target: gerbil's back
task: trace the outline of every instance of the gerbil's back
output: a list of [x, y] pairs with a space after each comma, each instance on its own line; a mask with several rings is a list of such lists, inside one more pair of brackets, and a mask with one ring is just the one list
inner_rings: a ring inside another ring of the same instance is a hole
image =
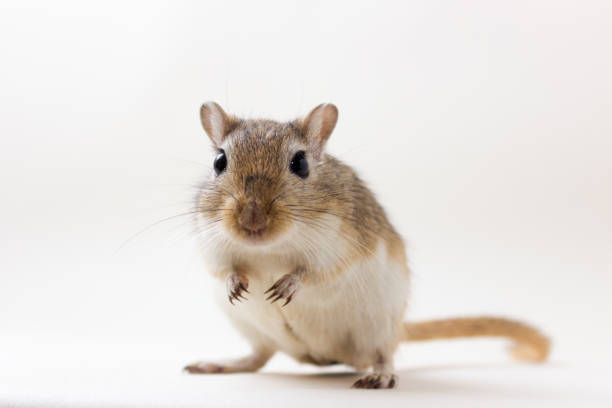
[[327, 211], [342, 219], [342, 228], [348, 239], [354, 239], [355, 249], [363, 255], [367, 255], [373, 253], [378, 243], [383, 240], [392, 256], [405, 265], [404, 245], [401, 238], [390, 223], [384, 210], [375, 197], [373, 193], [350, 167], [339, 160], [330, 155], [325, 155], [319, 165], [319, 176], [314, 184], [318, 191], [313, 197], [313, 207], [319, 206], [322, 211]]

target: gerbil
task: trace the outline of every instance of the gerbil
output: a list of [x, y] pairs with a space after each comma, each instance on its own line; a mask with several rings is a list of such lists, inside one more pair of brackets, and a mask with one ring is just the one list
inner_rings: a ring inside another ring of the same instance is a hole
[[400, 342], [471, 336], [503, 336], [515, 340], [514, 356], [534, 361], [543, 361], [549, 353], [549, 340], [529, 325], [506, 319], [491, 317], [462, 318], [414, 323], [404, 323], [410, 276], [403, 243], [372, 193], [347, 165], [325, 153], [324, 147], [336, 124], [338, 112], [333, 104], [320, 104], [304, 118], [285, 123], [268, 120], [246, 120], [227, 115], [217, 103], [207, 102], [201, 108], [201, 121], [217, 152], [210, 176], [201, 186], [196, 199], [196, 224], [208, 268], [223, 286], [217, 290], [222, 307], [236, 327], [253, 346], [252, 354], [236, 361], [222, 364], [199, 362], [184, 367], [189, 373], [220, 373], [253, 372], [263, 367], [276, 351], [283, 351], [299, 361], [322, 365], [341, 363], [363, 370], [372, 369], [352, 385], [357, 388], [392, 388], [396, 383], [393, 365], [393, 355]]

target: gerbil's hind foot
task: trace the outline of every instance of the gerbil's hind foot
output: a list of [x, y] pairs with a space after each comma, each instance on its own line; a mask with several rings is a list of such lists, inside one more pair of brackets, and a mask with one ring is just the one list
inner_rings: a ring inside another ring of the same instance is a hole
[[362, 377], [353, 384], [351, 388], [372, 389], [387, 389], [394, 388], [398, 379], [393, 373], [393, 367], [392, 356], [380, 354], [377, 359], [373, 367], [373, 372]]
[[396, 376], [390, 373], [386, 373], [374, 372], [366, 375], [361, 378], [354, 383], [351, 388], [370, 389], [387, 389], [394, 388], [396, 384], [397, 380]]
[[217, 363], [200, 361], [191, 364], [184, 367], [184, 370], [191, 374], [218, 374], [256, 372], [263, 367], [273, 354], [270, 352], [256, 352], [251, 355], [235, 360], [222, 363]]
[[196, 362], [184, 367], [184, 371], [186, 371], [191, 374], [211, 374], [222, 373], [226, 372], [224, 364], [213, 363], [209, 363], [201, 361]]

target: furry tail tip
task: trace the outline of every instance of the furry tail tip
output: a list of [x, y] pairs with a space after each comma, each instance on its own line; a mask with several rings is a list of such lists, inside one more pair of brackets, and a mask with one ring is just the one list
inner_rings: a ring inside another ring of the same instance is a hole
[[456, 318], [409, 323], [405, 323], [403, 340], [411, 342], [438, 339], [445, 339], [482, 336], [503, 337], [512, 339], [515, 343], [510, 350], [511, 355], [518, 359], [533, 362], [542, 362], [546, 360], [550, 352], [550, 340], [535, 328], [526, 324], [505, 318], [491, 317], [473, 317], [469, 318]]

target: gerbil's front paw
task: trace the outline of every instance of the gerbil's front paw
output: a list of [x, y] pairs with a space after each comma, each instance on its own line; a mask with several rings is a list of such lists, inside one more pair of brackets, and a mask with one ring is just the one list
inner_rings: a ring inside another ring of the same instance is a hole
[[282, 277], [271, 287], [267, 290], [264, 294], [271, 292], [269, 296], [265, 299], [268, 300], [272, 299], [271, 304], [282, 298], [286, 299], [283, 306], [287, 305], [300, 287], [300, 280], [301, 276], [292, 272], [291, 274], [287, 274]]
[[234, 273], [228, 276], [226, 280], [226, 286], [229, 300], [232, 305], [234, 300], [242, 301], [242, 299], [246, 300], [248, 299], [244, 296], [244, 292], [249, 293], [247, 289], [248, 287], [248, 280], [245, 276]]
[[351, 388], [373, 389], [394, 388], [397, 380], [396, 376], [392, 374], [388, 373], [375, 373], [377, 372], [366, 375], [358, 380], [353, 384]]

